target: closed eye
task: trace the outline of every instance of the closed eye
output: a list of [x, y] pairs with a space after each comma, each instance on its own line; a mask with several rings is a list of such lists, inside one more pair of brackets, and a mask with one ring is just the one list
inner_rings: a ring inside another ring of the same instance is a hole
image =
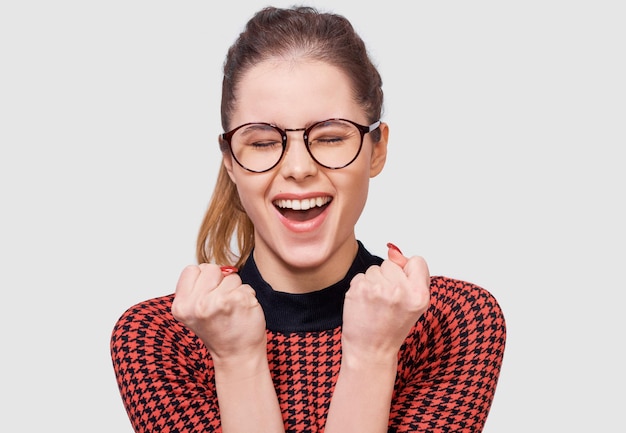
[[255, 141], [257, 142], [252, 142], [247, 144], [249, 147], [257, 149], [265, 149], [277, 147], [282, 145], [282, 143], [277, 141]]

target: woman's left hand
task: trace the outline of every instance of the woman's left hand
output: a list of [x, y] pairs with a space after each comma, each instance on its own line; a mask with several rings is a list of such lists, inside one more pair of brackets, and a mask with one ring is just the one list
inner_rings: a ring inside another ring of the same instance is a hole
[[407, 259], [394, 244], [389, 244], [388, 258], [379, 266], [372, 266], [363, 274], [355, 276], [346, 295], [343, 317], [342, 342], [343, 356], [351, 359], [377, 362], [397, 357], [398, 351], [412, 328], [428, 307], [430, 299], [430, 277], [427, 265], [423, 258], [416, 256]]

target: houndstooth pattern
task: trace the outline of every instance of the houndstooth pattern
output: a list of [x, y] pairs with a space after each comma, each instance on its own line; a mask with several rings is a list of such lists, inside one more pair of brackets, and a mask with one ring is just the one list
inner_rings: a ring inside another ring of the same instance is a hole
[[[390, 416], [389, 432], [481, 432], [494, 396], [504, 352], [506, 334], [504, 316], [495, 298], [487, 291], [470, 283], [442, 277], [432, 277], [431, 282], [431, 305], [413, 329], [400, 351], [398, 372]], [[127, 310], [115, 325], [111, 340], [112, 361], [122, 399], [135, 432], [221, 432], [211, 357], [202, 342], [189, 330], [172, 317], [171, 310], [173, 294], [142, 302]], [[322, 432], [341, 361], [341, 329], [336, 329], [318, 332], [281, 333], [268, 331], [268, 357], [287, 432], [300, 433]]]

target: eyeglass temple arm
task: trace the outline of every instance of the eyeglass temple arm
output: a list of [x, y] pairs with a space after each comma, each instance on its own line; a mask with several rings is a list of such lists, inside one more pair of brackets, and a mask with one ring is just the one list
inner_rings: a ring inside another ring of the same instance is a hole
[[379, 127], [381, 123], [381, 120], [379, 120], [374, 123], [370, 125], [369, 124], [368, 131], [366, 132], [371, 132]]

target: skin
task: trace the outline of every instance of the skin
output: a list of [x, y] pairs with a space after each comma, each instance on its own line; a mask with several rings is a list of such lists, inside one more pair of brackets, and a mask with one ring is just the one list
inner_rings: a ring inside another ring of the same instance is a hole
[[[321, 289], [342, 279], [358, 251], [354, 228], [367, 199], [369, 180], [380, 173], [384, 165], [387, 151], [388, 127], [384, 122], [381, 126], [382, 139], [375, 144], [367, 134], [359, 157], [348, 167], [338, 170], [324, 169], [312, 160], [304, 145], [301, 132], [288, 132], [288, 150], [279, 165], [267, 173], [251, 173], [238, 166], [226, 153], [224, 164], [239, 193], [243, 205], [255, 226], [255, 259], [262, 275], [275, 290], [302, 293]], [[327, 418], [326, 433], [350, 432], [373, 433], [386, 432], [399, 350], [410, 329], [427, 308], [429, 300], [429, 271], [422, 257], [407, 258], [398, 249], [390, 248], [387, 260], [353, 279], [345, 300], [342, 339], [342, 364]], [[283, 421], [268, 367], [264, 315], [251, 287], [243, 284], [236, 273], [222, 272], [215, 263], [186, 267], [178, 282], [172, 313], [204, 341], [214, 361], [218, 397], [223, 431], [227, 433], [248, 432], [284, 432]], [[286, 128], [301, 128], [323, 119], [339, 117], [368, 125], [365, 113], [353, 99], [350, 80], [341, 70], [325, 63], [295, 59], [272, 59], [257, 65], [245, 74], [239, 86], [231, 128], [247, 122], [264, 121]], [[332, 202], [313, 222], [286, 221], [273, 204], [277, 198], [304, 198], [330, 195]]]
[[[337, 170], [324, 169], [312, 160], [304, 145], [301, 132], [288, 132], [288, 148], [280, 166], [266, 173], [250, 173], [240, 167], [227, 155], [224, 163], [232, 180], [237, 186], [242, 203], [255, 227], [255, 260], [262, 274], [275, 290], [289, 292], [318, 290], [341, 279], [352, 261], [357, 249], [354, 227], [366, 202], [370, 178], [379, 174], [385, 164], [388, 127], [382, 125], [384, 139], [374, 145], [369, 134], [365, 136], [363, 149], [357, 160], [347, 167]], [[232, 117], [232, 127], [251, 121], [266, 121], [284, 128], [299, 128], [307, 126], [316, 121], [334, 117], [346, 118], [361, 124], [369, 124], [363, 111], [353, 99], [348, 77], [340, 70], [319, 62], [276, 60], [262, 63], [249, 71], [239, 85], [237, 107]], [[311, 196], [326, 195], [333, 197], [323, 224], [315, 229], [294, 229], [283, 224], [273, 203], [279, 197], [302, 198]]]

